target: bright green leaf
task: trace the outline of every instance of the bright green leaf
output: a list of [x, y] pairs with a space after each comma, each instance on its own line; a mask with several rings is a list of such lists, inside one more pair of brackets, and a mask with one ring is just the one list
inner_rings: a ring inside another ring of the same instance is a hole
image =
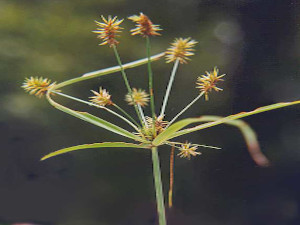
[[[79, 77], [75, 78], [62, 82], [58, 84], [53, 87], [53, 90], [64, 87], [68, 85], [76, 83], [81, 81], [90, 79], [101, 76], [111, 74], [122, 70], [120, 66], [115, 66], [113, 67], [107, 68], [91, 72], [85, 74]], [[122, 65], [123, 69], [127, 69], [132, 68], [148, 63], [148, 58], [146, 58], [138, 60], [128, 63]], [[164, 53], [161, 53], [151, 56], [150, 60], [153, 61], [159, 60], [161, 58], [166, 54]]]
[[[266, 166], [271, 165], [269, 161], [266, 157], [261, 151], [259, 143], [255, 132], [247, 123], [242, 120], [238, 119], [239, 120], [234, 120], [225, 122], [226, 125], [230, 125], [238, 128], [241, 132], [244, 138], [248, 148], [248, 151], [252, 158], [256, 163], [257, 165], [262, 166]], [[224, 117], [216, 116], [209, 116], [205, 115], [207, 116], [202, 116], [200, 117], [198, 122], [203, 122], [216, 121], [221, 119]]]
[[112, 132], [131, 139], [142, 142], [146, 142], [144, 140], [130, 132], [118, 126], [107, 121], [85, 112], [76, 111], [61, 105], [52, 100], [49, 94], [47, 94], [47, 98], [50, 104], [54, 106], [56, 108], [62, 111], [80, 119], [95, 125], [103, 128]]
[[149, 148], [149, 145], [143, 144], [138, 144], [119, 142], [105, 142], [103, 143], [84, 144], [61, 149], [59, 150], [46, 155], [40, 160], [42, 161], [55, 156], [67, 153], [73, 151], [85, 149], [94, 148], [109, 148], [113, 147], [132, 148]]
[[297, 104], [299, 104], [300, 100], [292, 102], [278, 103], [258, 108], [252, 111], [248, 112], [243, 112], [220, 119], [216, 121], [205, 123], [192, 128], [189, 128], [184, 130], [178, 131], [181, 129], [193, 123], [200, 122], [202, 122], [201, 116], [200, 118], [191, 118], [182, 120], [172, 125], [163, 132], [157, 136], [153, 142], [154, 143], [152, 144], [157, 146], [170, 139], [186, 134], [196, 131], [211, 127], [231, 121], [263, 112], [272, 110]]

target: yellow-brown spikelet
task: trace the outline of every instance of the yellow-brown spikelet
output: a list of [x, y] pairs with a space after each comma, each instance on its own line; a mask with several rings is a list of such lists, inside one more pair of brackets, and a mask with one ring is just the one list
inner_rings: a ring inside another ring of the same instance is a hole
[[151, 141], [152, 140], [159, 134], [163, 132], [168, 124], [168, 121], [163, 121], [163, 117], [160, 116], [155, 118], [155, 135], [153, 132], [153, 121], [152, 117], [150, 117], [146, 116], [145, 118], [146, 122], [145, 126], [141, 129], [139, 133], [136, 134], [142, 137], [144, 137]]
[[40, 98], [41, 97], [45, 95], [49, 89], [55, 85], [55, 81], [54, 83], [51, 83], [51, 80], [47, 78], [39, 77], [29, 77], [31, 78], [26, 78], [22, 86], [21, 87], [27, 92], [31, 95], [34, 95]]
[[181, 157], [182, 158], [186, 158], [190, 159], [192, 155], [193, 156], [201, 155], [201, 153], [200, 152], [196, 152], [197, 148], [197, 146], [190, 144], [192, 143], [185, 142], [187, 143], [182, 144], [180, 148], [179, 147], [180, 152], [177, 155]]
[[129, 92], [125, 97], [125, 101], [127, 101], [129, 105], [133, 105], [136, 104], [142, 106], [140, 107], [144, 107], [148, 105], [149, 99], [149, 95], [145, 90], [133, 88], [131, 95]]
[[127, 18], [131, 20], [136, 23], [136, 28], [135, 28], [131, 30], [132, 35], [136, 35], [138, 34], [144, 37], [150, 36], [154, 36], [161, 35], [161, 34], [157, 32], [163, 29], [159, 28], [159, 25], [154, 25], [151, 21], [145, 14], [141, 13], [139, 14], [141, 15], [134, 15]]
[[102, 87], [100, 87], [98, 92], [91, 90], [94, 95], [94, 96], [89, 97], [92, 99], [90, 100], [93, 104], [94, 103], [100, 106], [112, 105], [114, 103], [111, 100], [111, 96], [108, 91], [105, 90], [107, 89], [102, 89]]
[[196, 84], [199, 85], [196, 87], [200, 89], [200, 93], [204, 93], [205, 95], [205, 100], [208, 100], [208, 92], [210, 92], [213, 90], [217, 91], [216, 92], [224, 90], [216, 86], [219, 81], [224, 81], [221, 78], [225, 76], [225, 74], [218, 76], [219, 71], [220, 70], [216, 68], [218, 67], [214, 67], [214, 70], [209, 72], [206, 71], [206, 74], [198, 77], [197, 80]]
[[108, 16], [108, 19], [101, 15], [103, 22], [101, 22], [95, 21], [98, 26], [97, 30], [93, 31], [95, 33], [99, 35], [97, 37], [103, 41], [100, 45], [104, 45], [108, 44], [111, 48], [113, 45], [117, 45], [119, 43], [116, 39], [119, 35], [117, 34], [121, 32], [120, 29], [124, 29], [123, 28], [119, 26], [123, 21], [123, 18], [122, 20], [118, 20], [116, 16], [112, 18], [111, 16]]
[[189, 57], [190, 56], [194, 55], [193, 51], [195, 51], [193, 48], [197, 42], [189, 37], [189, 38], [182, 39], [184, 38], [176, 38], [169, 48], [167, 49], [166, 54], [166, 62], [169, 63], [174, 61], [178, 59], [181, 64], [186, 63], [187, 63], [187, 60], [190, 60]]
[[[168, 125], [168, 121], [164, 121], [162, 116], [160, 116], [155, 118], [155, 129], [157, 134], [159, 134], [163, 131], [164, 131], [167, 125]], [[145, 117], [148, 128], [152, 129], [153, 131], [152, 127], [153, 129], [153, 121], [152, 117], [149, 117], [147, 116]]]

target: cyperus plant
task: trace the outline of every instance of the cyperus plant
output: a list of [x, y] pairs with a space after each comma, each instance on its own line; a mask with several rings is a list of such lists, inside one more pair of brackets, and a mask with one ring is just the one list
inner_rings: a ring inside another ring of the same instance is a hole
[[[119, 25], [124, 21], [111, 16], [103, 17], [101, 22], [95, 21], [98, 28], [94, 31], [102, 41], [101, 45], [107, 45], [112, 49], [117, 61], [118, 66], [87, 73], [79, 77], [59, 83], [52, 83], [48, 78], [36, 77], [26, 78], [22, 87], [30, 94], [40, 97], [45, 96], [50, 104], [56, 108], [75, 117], [125, 137], [133, 140], [135, 143], [113, 142], [107, 142], [79, 145], [59, 150], [45, 156], [40, 160], [43, 160], [72, 151], [91, 148], [107, 148], [114, 147], [147, 149], [151, 151], [152, 157], [158, 216], [160, 225], [166, 225], [165, 208], [158, 151], [158, 147], [165, 145], [171, 146], [170, 163], [170, 174], [169, 207], [172, 207], [173, 167], [174, 150], [178, 150], [178, 156], [189, 159], [193, 156], [202, 154], [196, 150], [200, 147], [216, 148], [217, 147], [189, 143], [188, 141], [183, 143], [174, 141], [174, 138], [197, 131], [222, 124], [227, 124], [239, 128], [243, 135], [247, 144], [249, 152], [255, 162], [261, 166], [266, 166], [269, 162], [260, 150], [255, 133], [248, 124], [238, 119], [259, 113], [300, 103], [299, 101], [279, 103], [261, 107], [252, 111], [239, 113], [225, 117], [211, 116], [205, 116], [184, 119], [176, 122], [179, 117], [202, 97], [207, 101], [211, 91], [223, 91], [217, 86], [223, 79], [225, 74], [220, 75], [217, 67], [198, 77], [196, 83], [199, 93], [191, 102], [171, 119], [166, 122], [166, 111], [168, 101], [178, 66], [187, 63], [194, 54], [194, 46], [198, 43], [190, 38], [177, 38], [165, 52], [151, 56], [150, 49], [150, 37], [161, 35], [159, 25], [154, 25], [146, 15], [142, 13], [127, 18], [136, 23], [136, 28], [131, 30], [131, 35], [139, 35], [146, 39], [146, 58], [123, 64], [117, 48], [119, 43], [117, 39], [122, 29]], [[114, 102], [112, 97], [108, 91], [101, 86], [97, 91], [93, 90], [89, 101], [65, 94], [60, 90], [65, 86], [93, 78], [115, 73], [120, 71], [128, 92], [125, 98], [126, 102], [134, 107], [136, 115], [131, 115]], [[151, 63], [162, 58], [165, 55], [167, 63], [174, 63], [159, 115], [156, 109], [153, 86], [153, 75]], [[53, 99], [53, 95], [59, 95], [84, 104], [105, 110], [126, 122], [133, 130], [127, 130], [113, 123], [95, 116], [87, 112], [76, 111], [58, 103]], [[147, 64], [149, 93], [139, 88], [132, 88], [126, 74], [125, 70]], [[142, 109], [150, 104], [151, 115], [146, 117]]]

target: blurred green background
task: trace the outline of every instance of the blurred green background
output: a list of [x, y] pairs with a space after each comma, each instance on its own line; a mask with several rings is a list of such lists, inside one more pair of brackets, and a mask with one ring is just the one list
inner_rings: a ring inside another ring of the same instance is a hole
[[[25, 77], [34, 76], [43, 76], [59, 82], [91, 71], [117, 65], [112, 50], [106, 46], [98, 46], [99, 41], [91, 31], [96, 28], [94, 20], [100, 20], [100, 15], [116, 15], [120, 18], [143, 12], [163, 28], [162, 36], [152, 38], [152, 53], [156, 54], [165, 50], [175, 37], [191, 37], [199, 42], [191, 62], [180, 67], [172, 90], [166, 119], [170, 119], [199, 93], [195, 88], [196, 77], [217, 65], [221, 72], [227, 74], [223, 92], [212, 94], [209, 102], [201, 101], [186, 113], [185, 117], [207, 114], [224, 116], [242, 111], [246, 111], [272, 103], [299, 99], [300, 17], [300, 5], [298, 0], [155, 0], [151, 1], [139, 0], [84, 0], [0, 0], [0, 92], [1, 96], [0, 127], [1, 137], [0, 166], [0, 223], [29, 222], [40, 224], [77, 225], [156, 225], [156, 214], [150, 153], [146, 150], [114, 149], [78, 151], [42, 162], [38, 161], [43, 155], [60, 148], [80, 144], [107, 141], [126, 140], [54, 109], [47, 102], [26, 94], [20, 87]], [[188, 140], [195, 143], [219, 146], [223, 150], [200, 149], [204, 155], [189, 160], [176, 158], [175, 171], [174, 208], [168, 211], [169, 224], [204, 225], [300, 225], [300, 125], [300, 110], [298, 105], [250, 117], [246, 119], [257, 132], [263, 151], [273, 163], [270, 168], [258, 168], [249, 156], [241, 135], [234, 127], [220, 126], [182, 137], [181, 141]], [[126, 92], [120, 73], [87, 81], [65, 88], [65, 93], [87, 99], [91, 89], [96, 90], [100, 85], [109, 90], [116, 102], [129, 110], [133, 110], [122, 101]], [[119, 49], [123, 63], [145, 57], [145, 40], [139, 37], [131, 37], [129, 31], [134, 25], [125, 19]], [[162, 60], [153, 64], [157, 109], [160, 105], [172, 66]], [[127, 71], [133, 87], [147, 88], [146, 66]], [[169, 148], [160, 148], [165, 194], [168, 188]], [[81, 105], [56, 97], [59, 101], [77, 109], [86, 109]], [[94, 114], [109, 119], [113, 119], [100, 110], [92, 110]], [[125, 125], [113, 118], [120, 127]]]

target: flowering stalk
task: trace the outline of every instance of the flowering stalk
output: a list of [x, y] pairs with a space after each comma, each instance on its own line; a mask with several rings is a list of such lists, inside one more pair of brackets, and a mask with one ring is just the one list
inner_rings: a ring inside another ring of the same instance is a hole
[[[119, 54], [115, 45], [112, 46], [112, 47], [114, 51], [116, 58], [121, 70], [121, 73], [123, 77], [125, 84], [127, 88], [128, 92], [131, 96], [132, 98], [132, 90], [129, 83], [127, 76], [123, 67], [122, 64]], [[134, 107], [137, 115], [138, 115], [139, 121], [140, 119], [141, 124], [143, 124], [143, 121], [140, 113], [137, 107], [137, 105], [138, 104], [134, 103]], [[149, 57], [148, 60], [149, 62]]]
[[176, 60], [173, 67], [169, 82], [167, 88], [163, 102], [163, 104], [161, 110], [160, 116], [164, 116], [169, 96], [172, 86], [174, 79], [179, 63], [179, 59], [176, 59]]
[[138, 127], [140, 128], [140, 126], [136, 121], [136, 120], [131, 117], [128, 113], [119, 106], [117, 104], [113, 103], [112, 102], [112, 106], [113, 106], [119, 110], [121, 112], [129, 119]]
[[[155, 106], [154, 102], [153, 87], [153, 75], [152, 70], [150, 56], [151, 58], [150, 51], [150, 40], [148, 36], [147, 35], [146, 40], [147, 55], [148, 61], [148, 66], [149, 84], [150, 101], [152, 116], [153, 124], [155, 124]], [[153, 126], [153, 134], [155, 134], [155, 126]]]
[[162, 184], [161, 178], [161, 174], [159, 158], [157, 150], [157, 147], [153, 147], [151, 148], [152, 152], [152, 155], [153, 171], [154, 180], [156, 193], [157, 211], [158, 213], [159, 225], [166, 225], [166, 220], [165, 211], [164, 200]]
[[206, 93], [204, 92], [202, 92], [193, 100], [183, 109], [171, 120], [167, 126], [168, 127], [180, 116], [187, 110], [196, 102]]
[[137, 105], [139, 111], [143, 121], [144, 126], [147, 126], [147, 124], [144, 114], [143, 110], [141, 106], [142, 105]]

